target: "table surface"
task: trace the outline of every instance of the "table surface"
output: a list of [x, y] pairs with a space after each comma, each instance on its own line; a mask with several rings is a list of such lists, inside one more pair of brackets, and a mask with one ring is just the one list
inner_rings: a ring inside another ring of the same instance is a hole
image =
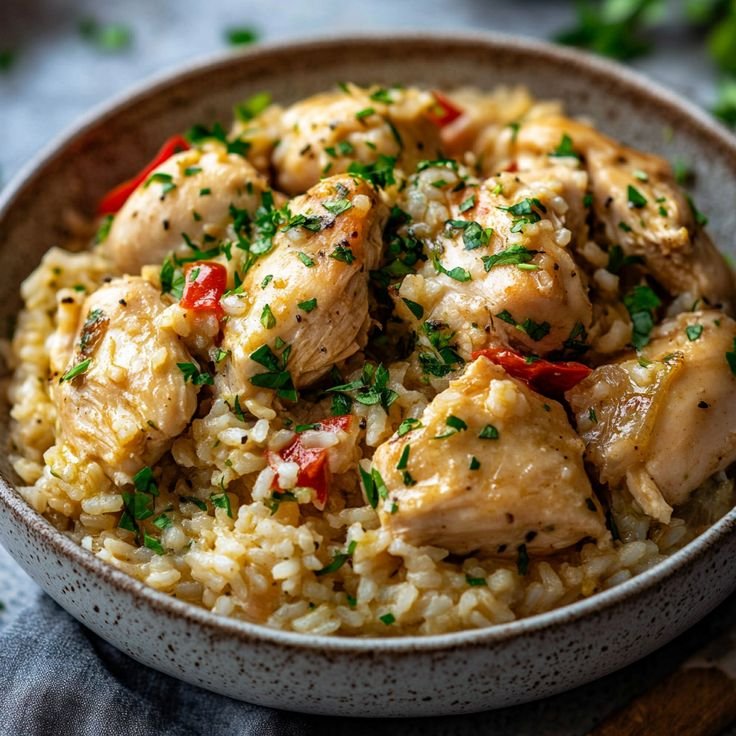
[[[318, 4], [286, 0], [208, 0], [204, 14], [198, 0], [119, 0], [115, 4], [86, 0], [0, 0], [0, 50], [15, 49], [16, 61], [10, 72], [0, 76], [0, 186], [7, 181], [42, 147], [88, 109], [154, 73], [226, 48], [223, 32], [228, 27], [251, 26], [258, 30], [263, 40], [272, 41], [355, 32], [417, 30], [488, 30], [546, 38], [570, 24], [573, 18], [572, 3], [555, 0], [381, 0], [322, 0]], [[532, 734], [536, 736], [585, 733], [595, 722], [675, 666], [684, 656], [725, 629], [736, 614], [736, 596], [685, 635], [635, 665], [575, 691], [529, 705], [473, 716], [396, 723], [395, 727], [381, 725], [382, 730], [404, 734], [475, 733]], [[698, 103], [708, 106], [714, 97], [715, 73], [698, 38], [667, 18], [657, 38], [656, 52], [635, 64], [640, 70]], [[39, 594], [36, 586], [0, 548], [0, 627], [28, 600]], [[77, 30], [80, 19], [87, 17], [129, 25], [134, 33], [133, 45], [122, 53], [104, 53], [82, 40]], [[359, 720], [339, 726], [352, 734], [372, 731], [370, 724]], [[668, 12], [674, 19], [679, 2], [668, 4]]]

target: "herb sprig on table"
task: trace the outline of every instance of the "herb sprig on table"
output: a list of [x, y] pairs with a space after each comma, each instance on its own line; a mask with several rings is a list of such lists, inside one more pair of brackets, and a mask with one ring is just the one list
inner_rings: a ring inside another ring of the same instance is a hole
[[[671, 4], [663, 0], [579, 0], [576, 4], [576, 23], [556, 35], [555, 40], [565, 44], [587, 49], [605, 56], [625, 61], [642, 56], [653, 50], [656, 27], [670, 19]], [[705, 45], [711, 58], [722, 77], [718, 87], [718, 95], [711, 112], [728, 125], [736, 126], [736, 10], [736, 4], [730, 0], [686, 0], [683, 7], [684, 20], [690, 30], [703, 36]]]

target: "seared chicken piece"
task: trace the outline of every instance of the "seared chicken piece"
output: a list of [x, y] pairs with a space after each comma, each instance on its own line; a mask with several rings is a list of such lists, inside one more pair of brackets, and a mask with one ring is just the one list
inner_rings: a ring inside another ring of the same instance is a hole
[[[350, 356], [364, 346], [369, 322], [368, 305], [368, 271], [377, 267], [381, 256], [381, 233], [386, 211], [375, 189], [365, 181], [347, 176], [337, 176], [323, 181], [289, 203], [291, 214], [308, 218], [305, 224], [275, 234], [272, 252], [257, 261], [245, 278], [241, 295], [225, 298], [239, 303], [224, 325], [222, 348], [228, 351], [224, 391], [233, 394], [252, 394], [257, 386], [283, 388], [265, 385], [260, 378], [253, 385], [250, 380], [258, 374], [288, 371], [296, 388], [307, 385], [329, 370], [332, 365]], [[278, 355], [278, 366], [270, 366], [251, 358], [258, 349]]]
[[633, 356], [617, 364], [601, 366], [566, 395], [575, 415], [579, 432], [587, 444], [586, 457], [597, 470], [600, 480], [614, 489], [624, 484], [647, 514], [660, 521], [669, 522], [673, 506], [684, 503], [692, 491], [712, 475], [736, 461], [736, 380], [725, 354], [735, 351], [736, 322], [717, 310], [682, 314], [658, 327], [653, 334], [654, 338], [642, 351], [644, 362]]
[[75, 342], [75, 352], [66, 369], [66, 374], [54, 376], [52, 395], [58, 411], [57, 442], [65, 444], [67, 453], [79, 459], [96, 461], [116, 484], [122, 485], [144, 466], [154, 464], [168, 448], [172, 440], [184, 430], [196, 408], [197, 387], [186, 381], [177, 363], [189, 363], [192, 359], [175, 334], [157, 325], [157, 319], [165, 309], [157, 289], [141, 278], [123, 277], [106, 284], [86, 299]]
[[429, 320], [446, 326], [457, 335], [461, 352], [467, 358], [470, 352], [488, 345], [490, 332], [501, 335], [505, 341], [537, 354], [558, 350], [574, 333], [579, 335], [590, 326], [592, 312], [584, 276], [573, 260], [568, 247], [573, 235], [568, 225], [574, 228], [576, 238], [585, 238], [585, 228], [581, 210], [587, 179], [584, 173], [553, 168], [527, 175], [503, 174], [483, 182], [477, 189], [468, 188], [452, 196], [451, 219], [440, 238], [434, 242], [435, 253], [418, 276], [406, 276], [400, 288], [400, 297], [421, 303]]
[[623, 146], [586, 124], [561, 116], [551, 116], [522, 123], [515, 135], [510, 131], [503, 132], [496, 154], [486, 166], [503, 166], [513, 160], [520, 170], [540, 166], [540, 161], [559, 160], [561, 153], [571, 153], [567, 160], [579, 157], [589, 176], [596, 219], [601, 223], [608, 242], [620, 245], [626, 254], [643, 257], [646, 268], [661, 285], [674, 295], [689, 291], [695, 298], [708, 298], [710, 306], [721, 306], [729, 311], [733, 308], [735, 287], [733, 273], [695, 218], [693, 208], [676, 184], [670, 165], [662, 158]]
[[284, 112], [282, 120], [283, 133], [272, 155], [277, 187], [290, 194], [300, 194], [318, 182], [321, 177], [345, 172], [352, 161], [373, 164], [380, 155], [397, 157], [397, 168], [409, 175], [420, 160], [440, 157], [441, 148], [438, 127], [428, 119], [427, 114], [435, 104], [432, 94], [411, 89], [365, 90], [350, 84], [344, 91], [319, 94], [297, 103]]
[[502, 368], [481, 357], [469, 365], [465, 373], [434, 399], [421, 416], [421, 426], [400, 437], [396, 435], [378, 448], [372, 462], [388, 488], [388, 498], [379, 508], [382, 526], [413, 544], [440, 546], [460, 555], [475, 552], [516, 557], [521, 544], [532, 554], [546, 554], [569, 546], [588, 536], [601, 540], [607, 533], [599, 507], [582, 464], [583, 444], [569, 424], [563, 408], [556, 402], [542, 397], [508, 376]]
[[131, 195], [115, 218], [103, 247], [121, 272], [138, 274], [144, 265], [161, 263], [172, 251], [181, 257], [193, 253], [184, 236], [206, 250], [205, 237], [219, 240], [232, 220], [230, 206], [245, 210], [252, 214], [261, 203], [261, 194], [270, 188], [267, 181], [241, 156], [227, 153], [222, 145], [212, 144], [205, 150], [195, 149], [176, 154], [165, 162]]

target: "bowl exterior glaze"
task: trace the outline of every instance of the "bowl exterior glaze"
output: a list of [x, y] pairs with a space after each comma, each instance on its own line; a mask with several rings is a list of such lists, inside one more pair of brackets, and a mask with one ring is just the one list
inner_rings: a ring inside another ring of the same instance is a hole
[[[0, 540], [37, 583], [78, 620], [136, 660], [191, 683], [239, 699], [285, 709], [337, 715], [408, 716], [470, 712], [522, 702], [560, 692], [620, 668], [667, 642], [706, 614], [736, 588], [736, 510], [664, 563], [616, 588], [560, 610], [490, 629], [424, 638], [376, 639], [327, 639], [281, 632], [218, 617], [156, 592], [108, 566], [64, 537], [25, 504], [12, 487], [17, 481], [5, 455], [0, 458]], [[90, 117], [36, 160], [7, 188], [0, 202], [0, 250], [4, 265], [0, 285], [0, 317], [12, 315], [19, 307], [18, 286], [49, 246], [64, 242], [62, 210], [70, 207], [87, 213], [102, 192], [140, 167], [165, 137], [198, 122], [229, 119], [232, 103], [267, 88], [278, 101], [288, 102], [349, 79], [361, 83], [416, 83], [433, 86], [525, 84], [539, 97], [563, 99], [571, 113], [590, 116], [603, 130], [634, 145], [692, 162], [697, 178], [695, 197], [711, 217], [711, 231], [718, 242], [727, 243], [736, 226], [736, 142], [701, 112], [616, 66], [546, 45], [493, 36], [405, 37], [335, 39], [261, 48], [208, 62], [153, 82]], [[0, 439], [7, 447], [8, 406], [1, 406]]]

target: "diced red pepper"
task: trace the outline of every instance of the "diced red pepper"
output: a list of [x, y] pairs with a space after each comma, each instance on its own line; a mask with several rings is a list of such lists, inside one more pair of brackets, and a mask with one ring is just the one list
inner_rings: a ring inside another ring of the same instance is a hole
[[219, 317], [223, 310], [220, 300], [226, 288], [227, 282], [227, 271], [225, 267], [218, 263], [203, 261], [194, 263], [188, 265], [185, 272], [185, 287], [179, 304], [184, 308], [196, 311], [214, 311]]
[[435, 99], [435, 104], [431, 110], [426, 113], [431, 121], [440, 127], [446, 126], [461, 116], [464, 111], [458, 107], [447, 97], [438, 91], [433, 91], [432, 93]]
[[[297, 486], [311, 488], [313, 492], [312, 502], [318, 510], [324, 510], [327, 501], [330, 476], [327, 460], [327, 450], [323, 448], [305, 448], [302, 443], [300, 435], [296, 435], [292, 442], [278, 453], [269, 453], [269, 463], [274, 470], [279, 462], [295, 462], [299, 467], [297, 478]], [[352, 425], [353, 415], [344, 415], [328, 418], [320, 421], [315, 429], [322, 431], [348, 431]], [[272, 485], [275, 489], [279, 488], [277, 478]]]
[[494, 363], [503, 367], [509, 375], [522, 381], [539, 393], [557, 395], [569, 390], [593, 372], [591, 368], [581, 363], [568, 361], [553, 362], [538, 358], [527, 358], [508, 348], [492, 347], [476, 351], [471, 355], [474, 360], [481, 356], [485, 357]]
[[99, 215], [115, 214], [119, 211], [136, 188], [159, 166], [175, 154], [190, 149], [188, 142], [181, 135], [174, 135], [164, 143], [155, 156], [140, 172], [130, 179], [123, 182], [112, 189], [100, 200], [97, 211]]

